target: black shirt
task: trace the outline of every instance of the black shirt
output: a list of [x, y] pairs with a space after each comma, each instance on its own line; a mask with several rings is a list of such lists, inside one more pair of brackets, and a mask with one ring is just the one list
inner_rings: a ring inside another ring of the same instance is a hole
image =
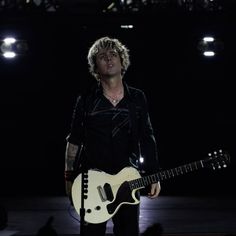
[[145, 94], [140, 90], [127, 86], [125, 83], [125, 93], [123, 99], [114, 107], [106, 97], [102, 93], [101, 86], [93, 89], [87, 94], [78, 97], [73, 115], [70, 134], [67, 139], [69, 142], [80, 146], [83, 145], [83, 151], [81, 156], [83, 165], [89, 168], [96, 168], [111, 174], [116, 173], [122, 169], [123, 167], [132, 165], [138, 160], [140, 155], [142, 155], [147, 163], [147, 171], [150, 173], [157, 171], [158, 167], [156, 147], [156, 144], [147, 109]]

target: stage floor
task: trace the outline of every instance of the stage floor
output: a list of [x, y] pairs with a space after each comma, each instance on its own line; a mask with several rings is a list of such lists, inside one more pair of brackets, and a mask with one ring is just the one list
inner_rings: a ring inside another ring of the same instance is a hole
[[[168, 235], [189, 235], [193, 236], [204, 235], [229, 235], [236, 234], [236, 203], [235, 196], [160, 196], [154, 201], [143, 196], [141, 197], [140, 231], [142, 232], [148, 227], [156, 223], [162, 224], [163, 230], [163, 234]], [[6, 210], [8, 218], [8, 223], [7, 227], [0, 231], [0, 236], [19, 235], [37, 235], [40, 228], [44, 226], [50, 217], [53, 217], [52, 227], [58, 235], [79, 235], [80, 231], [79, 218], [75, 210], [71, 206], [66, 196], [26, 196], [14, 197], [0, 197], [0, 205]], [[112, 222], [108, 221], [107, 235], [112, 235]]]

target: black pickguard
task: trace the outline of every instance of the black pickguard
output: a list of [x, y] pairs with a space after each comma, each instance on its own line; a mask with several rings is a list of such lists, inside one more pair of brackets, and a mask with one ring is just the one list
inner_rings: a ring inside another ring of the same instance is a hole
[[111, 203], [107, 205], [107, 210], [109, 214], [113, 214], [114, 212], [117, 208], [122, 202], [134, 203], [135, 201], [131, 194], [132, 192], [127, 181], [123, 182], [118, 190], [115, 200]]

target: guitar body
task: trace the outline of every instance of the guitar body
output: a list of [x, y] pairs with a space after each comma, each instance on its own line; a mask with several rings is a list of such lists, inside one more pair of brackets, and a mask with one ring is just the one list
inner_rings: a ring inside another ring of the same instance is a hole
[[[139, 173], [135, 168], [131, 167], [126, 167], [115, 175], [111, 175], [99, 170], [89, 170], [85, 181], [87, 186], [84, 189], [84, 197], [85, 195], [84, 204], [85, 214], [84, 218], [86, 222], [93, 223], [101, 223], [106, 221], [110, 219], [118, 210], [122, 204], [138, 204], [140, 200], [135, 197], [135, 193], [137, 189], [131, 190], [127, 181], [137, 179], [141, 177]], [[81, 204], [81, 191], [82, 173], [76, 177], [72, 186], [72, 198], [75, 209], [79, 215], [80, 214]]]

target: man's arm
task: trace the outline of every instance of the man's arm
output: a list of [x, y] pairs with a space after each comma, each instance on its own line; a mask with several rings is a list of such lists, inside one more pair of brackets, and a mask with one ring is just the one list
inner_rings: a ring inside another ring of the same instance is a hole
[[74, 166], [75, 158], [76, 158], [79, 147], [78, 145], [72, 144], [68, 142], [67, 141], [65, 156], [65, 186], [66, 194], [69, 196], [71, 196], [71, 191], [72, 183], [74, 175]]

